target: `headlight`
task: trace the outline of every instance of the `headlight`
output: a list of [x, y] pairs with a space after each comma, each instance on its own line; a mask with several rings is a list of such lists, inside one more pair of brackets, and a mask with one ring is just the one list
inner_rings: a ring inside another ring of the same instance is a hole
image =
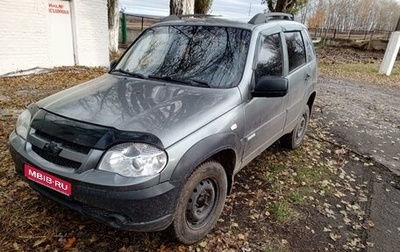
[[24, 139], [26, 139], [28, 134], [29, 128], [30, 127], [31, 115], [29, 111], [27, 110], [26, 109], [23, 113], [22, 112], [18, 118], [16, 125], [16, 133]]
[[100, 170], [112, 172], [128, 177], [135, 177], [155, 175], [161, 171], [165, 166], [167, 162], [167, 156], [164, 151], [152, 145], [141, 143], [122, 143], [124, 144], [119, 144], [109, 149], [103, 157], [98, 168]]

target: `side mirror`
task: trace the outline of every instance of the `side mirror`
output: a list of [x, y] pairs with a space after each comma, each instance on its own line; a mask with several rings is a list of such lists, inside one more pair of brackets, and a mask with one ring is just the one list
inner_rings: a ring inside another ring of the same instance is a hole
[[116, 66], [117, 62], [116, 60], [112, 60], [111, 62], [110, 60], [110, 69], [112, 69]]
[[288, 81], [286, 78], [277, 76], [264, 76], [257, 82], [254, 91], [251, 93], [253, 97], [282, 97], [286, 95], [288, 91]]

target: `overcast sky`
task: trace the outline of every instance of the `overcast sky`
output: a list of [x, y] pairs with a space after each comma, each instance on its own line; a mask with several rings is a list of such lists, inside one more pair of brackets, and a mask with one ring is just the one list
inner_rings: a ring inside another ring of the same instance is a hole
[[[213, 4], [211, 10], [209, 14], [218, 15], [222, 15], [228, 17], [242, 18], [246, 17], [251, 17], [256, 14], [263, 12], [267, 5], [261, 5], [261, 0], [213, 0]], [[137, 14], [141, 14], [161, 16], [165, 16], [169, 15], [169, 0], [149, 0], [145, 1], [141, 0], [120, 0], [120, 7], [125, 9], [125, 13]]]

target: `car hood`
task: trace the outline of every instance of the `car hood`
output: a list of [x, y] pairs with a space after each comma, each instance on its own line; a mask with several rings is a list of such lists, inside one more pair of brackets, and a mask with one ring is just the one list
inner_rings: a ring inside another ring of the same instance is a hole
[[110, 127], [124, 131], [146, 132], [157, 136], [162, 142], [164, 147], [168, 147], [236, 106], [240, 103], [240, 95], [237, 88], [227, 89], [217, 89], [196, 87], [157, 81], [138, 79], [106, 74], [98, 78], [55, 94], [36, 103], [39, 107], [55, 114], [78, 121]]

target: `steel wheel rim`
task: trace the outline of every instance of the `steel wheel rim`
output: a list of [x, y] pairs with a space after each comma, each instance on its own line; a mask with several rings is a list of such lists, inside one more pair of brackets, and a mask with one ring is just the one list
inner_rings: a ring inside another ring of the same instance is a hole
[[295, 138], [296, 144], [298, 144], [302, 139], [305, 132], [306, 126], [306, 113], [304, 113], [302, 117], [300, 122], [299, 123], [296, 131]]
[[186, 213], [186, 217], [187, 223], [191, 228], [195, 229], [200, 228], [206, 224], [215, 207], [217, 195], [217, 188], [214, 181], [208, 178], [203, 180], [194, 188], [190, 197], [187, 204]]

